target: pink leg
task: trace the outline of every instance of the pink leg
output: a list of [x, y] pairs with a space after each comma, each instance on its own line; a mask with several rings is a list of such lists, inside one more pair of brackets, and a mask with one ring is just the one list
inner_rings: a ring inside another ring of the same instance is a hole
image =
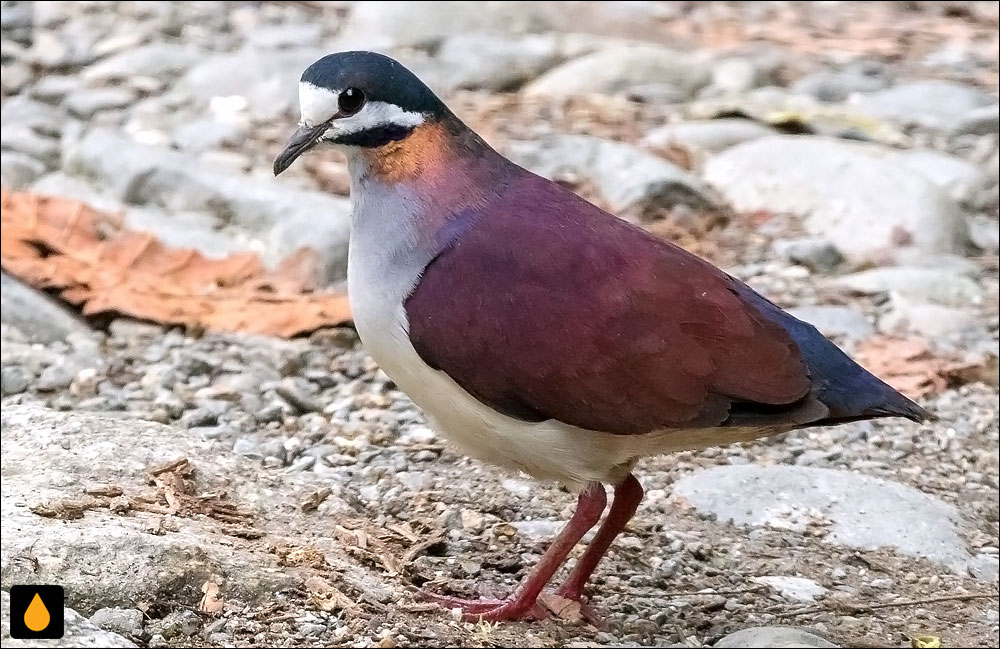
[[544, 617], [545, 613], [537, 603], [538, 598], [544, 587], [565, 561], [571, 551], [588, 531], [597, 523], [607, 503], [607, 497], [603, 486], [599, 483], [591, 483], [580, 494], [576, 511], [571, 519], [554, 541], [528, 576], [506, 600], [463, 600], [420, 591], [424, 597], [449, 607], [462, 609], [466, 619], [492, 621], [515, 620], [531, 617]]
[[640, 482], [630, 473], [615, 489], [614, 500], [607, 516], [594, 538], [564, 584], [555, 593], [561, 597], [572, 600], [580, 600], [587, 582], [612, 543], [635, 513], [644, 493]]

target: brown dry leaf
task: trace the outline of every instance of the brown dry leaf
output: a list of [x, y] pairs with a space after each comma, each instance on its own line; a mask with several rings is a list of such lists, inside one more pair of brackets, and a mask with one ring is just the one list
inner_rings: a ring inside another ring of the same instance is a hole
[[918, 398], [926, 395], [939, 393], [948, 386], [948, 372], [953, 363], [952, 359], [942, 357], [934, 354], [926, 340], [919, 337], [911, 337], [901, 338], [889, 336], [875, 336], [860, 343], [854, 352], [860, 364], [896, 389], [911, 398]]
[[204, 594], [198, 606], [198, 611], [206, 614], [216, 616], [223, 612], [225, 600], [219, 584], [212, 580], [209, 580], [204, 583], [201, 589]]
[[268, 272], [255, 254], [243, 253], [212, 260], [191, 249], [168, 248], [149, 234], [124, 229], [121, 217], [100, 212], [74, 200], [3, 191], [0, 236], [2, 243], [2, 268], [38, 288], [56, 290], [66, 301], [81, 308], [83, 315], [118, 313], [165, 324], [220, 331], [238, 331], [289, 337], [350, 321], [348, 300], [344, 294], [312, 292], [316, 254], [305, 247], [287, 258], [276, 271]]

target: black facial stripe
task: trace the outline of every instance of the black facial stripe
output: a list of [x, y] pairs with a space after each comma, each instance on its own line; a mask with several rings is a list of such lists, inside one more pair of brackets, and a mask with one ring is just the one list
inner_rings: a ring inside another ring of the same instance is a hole
[[413, 127], [391, 124], [386, 124], [348, 134], [341, 135], [331, 140], [333, 143], [348, 146], [357, 146], [367, 148], [376, 148], [405, 138], [413, 131]]

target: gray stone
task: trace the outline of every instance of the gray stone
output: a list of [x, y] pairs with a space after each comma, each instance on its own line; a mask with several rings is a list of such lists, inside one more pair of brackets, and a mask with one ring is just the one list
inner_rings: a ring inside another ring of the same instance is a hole
[[27, 127], [5, 126], [0, 133], [0, 147], [4, 152], [11, 151], [22, 153], [38, 160], [48, 167], [56, 166], [59, 156], [59, 146], [55, 140], [40, 135], [35, 131]]
[[93, 337], [93, 331], [80, 319], [50, 298], [5, 273], [0, 276], [0, 299], [3, 323], [19, 330], [32, 342], [42, 343], [46, 344], [65, 339], [73, 333]]
[[227, 145], [238, 146], [244, 141], [247, 135], [246, 129], [236, 124], [217, 121], [210, 119], [199, 119], [190, 121], [185, 121], [172, 131], [172, 140], [180, 149], [192, 151], [202, 151], [221, 148]]
[[299, 490], [319, 488], [306, 473], [273, 477], [236, 455], [213, 452], [205, 442], [178, 429], [135, 419], [125, 420], [51, 411], [33, 406], [4, 407], [2, 426], [4, 497], [0, 503], [6, 531], [0, 539], [3, 589], [18, 583], [56, 583], [65, 586], [68, 605], [86, 614], [132, 601], [199, 601], [206, 580], [215, 579], [223, 588], [227, 598], [252, 603], [267, 599], [297, 580], [266, 551], [266, 543], [250, 542], [225, 534], [225, 524], [208, 516], [191, 518], [138, 511], [122, 517], [102, 507], [86, 511], [81, 518], [66, 520], [41, 517], [29, 511], [33, 505], [85, 498], [83, 487], [89, 484], [116, 484], [130, 497], [148, 490], [148, 468], [184, 457], [195, 467], [196, 493], [226, 493], [233, 504], [255, 516], [253, 527], [278, 538], [292, 528]]
[[263, 120], [273, 119], [297, 107], [298, 85], [299, 77], [306, 67], [328, 53], [326, 49], [299, 48], [292, 50], [277, 51], [246, 49], [234, 53], [207, 57], [187, 71], [175, 86], [178, 92], [190, 94], [205, 105], [214, 97], [240, 96], [246, 98], [252, 117]]
[[826, 240], [817, 238], [802, 238], [800, 239], [781, 239], [774, 241], [773, 246], [776, 253], [794, 263], [804, 266], [814, 272], [821, 273], [830, 273], [843, 263], [844, 257], [836, 247]]
[[0, 595], [2, 622], [0, 631], [3, 647], [18, 648], [73, 647], [117, 648], [122, 647], [136, 647], [136, 645], [117, 634], [106, 631], [99, 628], [71, 608], [64, 608], [64, 636], [57, 640], [28, 640], [11, 638], [9, 625], [10, 615], [10, 596], [8, 591], [4, 590]]
[[984, 252], [996, 254], [1000, 249], [1000, 225], [995, 218], [991, 218], [985, 215], [971, 215], [967, 221], [970, 242]]
[[929, 180], [944, 190], [955, 200], [959, 202], [964, 202], [970, 197], [973, 189], [983, 182], [984, 174], [979, 168], [963, 159], [958, 157], [936, 151], [924, 149], [913, 149], [899, 152], [898, 158], [905, 166], [923, 175]]
[[0, 88], [2, 88], [4, 97], [16, 95], [32, 80], [32, 75], [27, 65], [22, 64], [18, 62], [13, 62], [9, 64], [5, 60], [3, 71], [4, 74], [0, 78]]
[[976, 578], [989, 583], [993, 583], [997, 581], [1000, 574], [1000, 557], [994, 554], [979, 554], [972, 558], [969, 563], [969, 571], [972, 576]]
[[99, 112], [103, 111], [123, 108], [132, 104], [136, 97], [133, 91], [120, 87], [79, 90], [70, 95], [64, 103], [71, 114], [82, 119], [89, 119]]
[[117, 199], [126, 203], [159, 207], [170, 213], [190, 211], [212, 214], [220, 224], [228, 224], [249, 236], [247, 246], [263, 250], [264, 263], [272, 265], [304, 246], [313, 248], [320, 257], [319, 279], [322, 283], [343, 279], [346, 269], [346, 254], [350, 228], [350, 202], [345, 199], [332, 197], [323, 193], [299, 188], [268, 176], [252, 177], [222, 171], [215, 167], [193, 161], [182, 153], [138, 144], [111, 131], [95, 129], [67, 151], [67, 165], [70, 169], [101, 181]]
[[726, 95], [739, 95], [765, 84], [767, 80], [764, 71], [751, 59], [740, 57], [733, 57], [716, 61], [711, 67], [711, 89], [719, 94]]
[[616, 211], [628, 209], [638, 210], [682, 204], [701, 209], [717, 204], [711, 190], [697, 177], [663, 159], [630, 145], [594, 137], [578, 135], [553, 135], [530, 142], [512, 142], [506, 151], [514, 161], [536, 173], [551, 179], [572, 176], [582, 177], [593, 183], [611, 208]]
[[73, 361], [65, 359], [60, 360], [46, 367], [39, 376], [35, 386], [37, 390], [48, 392], [59, 391], [64, 390], [69, 387], [74, 378], [81, 369], [77, 363]]
[[40, 176], [45, 172], [45, 165], [31, 156], [14, 151], [7, 151], [0, 158], [0, 182], [4, 189], [12, 191], [20, 190], [29, 186]]
[[754, 582], [767, 585], [776, 591], [784, 598], [791, 601], [809, 603], [813, 602], [828, 591], [812, 579], [790, 576], [761, 576], [752, 578]]
[[791, 627], [754, 627], [741, 630], [727, 636], [717, 642], [713, 647], [729, 649], [747, 649], [756, 648], [779, 649], [806, 648], [835, 648], [839, 646], [805, 630]]
[[78, 76], [46, 75], [39, 79], [30, 89], [30, 93], [32, 97], [47, 104], [58, 104], [68, 95], [80, 88], [82, 84]]
[[869, 93], [883, 90], [892, 83], [893, 74], [887, 65], [873, 61], [862, 61], [836, 71], [820, 71], [811, 73], [797, 80], [791, 87], [794, 92], [808, 94], [823, 102], [842, 102], [855, 93]]
[[916, 124], [927, 127], [953, 129], [974, 109], [993, 104], [997, 101], [987, 93], [976, 88], [948, 81], [934, 80], [926, 80], [903, 84], [871, 94], [853, 96], [851, 100], [853, 110], [872, 117], [891, 120], [906, 124]]
[[33, 184], [32, 189], [35, 193], [79, 200], [98, 210], [117, 212], [125, 210], [121, 200], [114, 197], [98, 188], [93, 184], [80, 177], [69, 175], [63, 172], [57, 172], [43, 175]]
[[213, 426], [217, 424], [219, 418], [230, 409], [230, 404], [224, 401], [218, 400], [206, 400], [199, 402], [199, 407], [188, 411], [181, 417], [180, 424], [188, 428], [206, 426]]
[[532, 520], [528, 521], [515, 521], [510, 524], [516, 529], [519, 536], [527, 540], [536, 541], [551, 539], [557, 535], [566, 524], [563, 522], [553, 520]]
[[524, 88], [524, 96], [557, 99], [594, 94], [617, 95], [627, 93], [634, 87], [653, 83], [668, 86], [675, 90], [678, 98], [689, 98], [710, 81], [710, 64], [703, 55], [676, 51], [653, 45], [642, 45], [613, 46], [567, 62], [552, 69]]
[[81, 77], [90, 84], [110, 84], [116, 82], [127, 82], [136, 77], [149, 77], [165, 79], [175, 78], [194, 63], [205, 58], [204, 54], [187, 45], [173, 43], [156, 42], [132, 48], [127, 48], [100, 61], [84, 70]]
[[[451, 91], [459, 89], [481, 89], [501, 92], [514, 90], [534, 78], [560, 61], [560, 40], [553, 34], [515, 37], [486, 33], [456, 34], [445, 39], [431, 61], [430, 78], [419, 75], [439, 91]], [[419, 73], [421, 66], [413, 68]]]
[[787, 311], [795, 317], [809, 323], [816, 327], [823, 335], [831, 338], [840, 339], [853, 343], [866, 339], [875, 333], [874, 327], [862, 313], [848, 307], [831, 305], [793, 307]]
[[4, 365], [2, 369], [2, 395], [7, 396], [24, 392], [28, 387], [34, 377], [32, 372], [20, 365]]
[[261, 453], [259, 440], [248, 437], [240, 437], [235, 442], [232, 451], [238, 455], [255, 458], [259, 458], [263, 457]]
[[665, 149], [671, 145], [677, 145], [696, 153], [716, 153], [738, 144], [769, 135], [774, 135], [778, 132], [769, 126], [747, 119], [724, 118], [712, 120], [697, 120], [664, 125], [648, 133], [641, 142], [644, 147], [655, 149]]
[[659, 22], [675, 12], [669, 3], [642, 2], [608, 3], [577, 3], [572, 6], [572, 29], [567, 29], [567, 8], [564, 2], [524, 0], [505, 2], [473, 3], [447, 3], [408, 0], [391, 2], [360, 1], [353, 4], [348, 20], [341, 29], [335, 49], [357, 49], [382, 50], [395, 46], [426, 46], [438, 43], [442, 38], [456, 34], [490, 32], [517, 34], [573, 31], [583, 33], [653, 40], [663, 37]]
[[348, 22], [341, 31], [347, 36], [340, 44], [340, 48], [349, 49], [358, 46], [378, 49], [402, 45], [425, 45], [452, 34], [489, 31], [499, 29], [509, 33], [544, 31], [534, 28], [537, 18], [532, 2], [513, 2], [474, 6], [458, 3], [444, 6], [433, 2], [362, 2], [355, 3]]
[[913, 299], [899, 294], [892, 296], [889, 308], [879, 320], [879, 329], [884, 332], [897, 333], [916, 333], [932, 338], [938, 338], [966, 331], [975, 331], [983, 338], [988, 338], [988, 334], [983, 325], [982, 320], [974, 310], [936, 304], [928, 304], [919, 299]]
[[246, 36], [247, 43], [255, 47], [263, 49], [289, 49], [320, 45], [323, 35], [323, 26], [321, 22], [316, 22], [299, 24], [291, 23], [276, 25], [261, 25], [248, 32]]
[[763, 138], [740, 144], [713, 157], [704, 165], [703, 176], [739, 211], [767, 210], [801, 215], [807, 232], [830, 242], [848, 258], [857, 262], [879, 260], [902, 245], [925, 253], [960, 251], [965, 237], [965, 226], [961, 211], [955, 201], [925, 176], [902, 165], [897, 152], [875, 145], [855, 143], [817, 136], [783, 136]]
[[58, 32], [54, 30], [37, 30], [34, 35], [32, 46], [27, 56], [31, 62], [44, 68], [61, 69], [86, 65], [92, 61], [94, 57], [92, 52], [93, 38], [90, 34], [83, 33], [82, 24], [81, 29], [75, 30], [74, 34], [69, 34], [64, 31]]
[[3, 4], [3, 10], [0, 14], [0, 26], [6, 38], [10, 38], [23, 45], [30, 45], [33, 23], [33, 7], [30, 3], [16, 2], [11, 2]]
[[824, 540], [833, 544], [864, 550], [888, 548], [904, 555], [922, 558], [945, 565], [958, 572], [964, 572], [970, 557], [958, 532], [961, 517], [952, 506], [908, 486], [843, 470], [781, 465], [774, 466], [733, 465], [702, 470], [683, 478], [675, 484], [673, 497], [679, 502], [698, 511], [738, 525], [804, 531], [810, 518], [817, 515], [829, 522]]
[[47, 136], [56, 136], [62, 131], [66, 118], [64, 111], [46, 104], [38, 102], [23, 95], [5, 98], [0, 111], [0, 124], [4, 125], [4, 130], [11, 127], [18, 128], [26, 128], [39, 134]]
[[1000, 133], [1000, 104], [994, 104], [989, 106], [985, 106], [971, 110], [954, 122], [952, 129], [953, 135], [975, 135], [980, 136]]
[[881, 293], [898, 294], [909, 299], [952, 306], [961, 306], [980, 303], [983, 298], [983, 291], [975, 281], [960, 272], [946, 268], [933, 268], [909, 266], [893, 266], [863, 271], [827, 280], [827, 285], [834, 288], [845, 289], [862, 294], [876, 294]]
[[153, 233], [162, 244], [173, 247], [196, 249], [207, 257], [220, 258], [233, 253], [245, 250], [248, 245], [240, 237], [218, 229], [216, 217], [203, 212], [171, 212], [154, 208], [129, 207], [124, 210], [126, 226], [131, 229]]
[[141, 631], [144, 618], [143, 614], [140, 610], [132, 608], [101, 608], [94, 612], [89, 619], [91, 623], [100, 628], [123, 636], [132, 635], [138, 635]]

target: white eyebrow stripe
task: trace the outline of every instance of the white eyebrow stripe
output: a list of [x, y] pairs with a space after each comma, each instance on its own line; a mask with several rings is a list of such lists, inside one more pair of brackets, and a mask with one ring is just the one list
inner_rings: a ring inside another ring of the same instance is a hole
[[305, 126], [313, 126], [328, 121], [339, 111], [338, 103], [339, 93], [307, 82], [299, 82], [299, 98], [301, 121]]

